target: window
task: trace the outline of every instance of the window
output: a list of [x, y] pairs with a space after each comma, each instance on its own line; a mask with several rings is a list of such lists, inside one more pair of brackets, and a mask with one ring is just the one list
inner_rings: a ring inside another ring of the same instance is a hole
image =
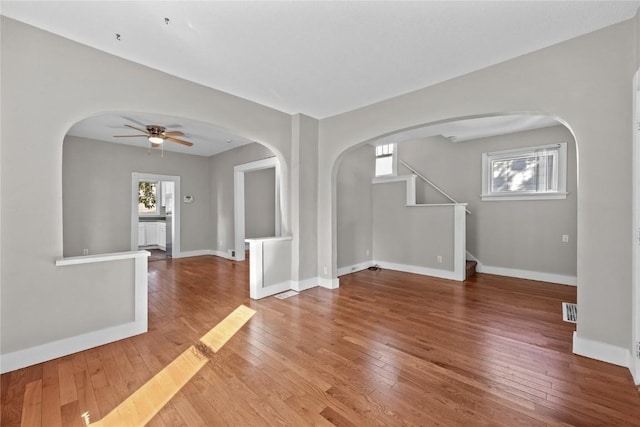
[[558, 199], [566, 199], [566, 177], [567, 143], [556, 144], [495, 152], [483, 153], [482, 157], [483, 165], [482, 199], [486, 201], [505, 200]]
[[396, 144], [386, 144], [384, 145], [376, 146], [376, 152], [375, 175], [376, 177], [392, 175], [396, 175], [397, 166], [396, 153]]
[[138, 185], [138, 213], [141, 215], [154, 215], [158, 214], [157, 191], [158, 182], [140, 181]]

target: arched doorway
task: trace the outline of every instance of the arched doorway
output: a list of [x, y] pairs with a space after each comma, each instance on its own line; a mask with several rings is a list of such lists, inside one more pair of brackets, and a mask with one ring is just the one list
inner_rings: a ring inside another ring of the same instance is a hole
[[[388, 196], [377, 195], [377, 185], [373, 185], [375, 155], [374, 146], [382, 144], [397, 144], [396, 153], [404, 164], [408, 162], [430, 180], [450, 194], [459, 202], [468, 204], [466, 242], [468, 259], [479, 260], [481, 272], [573, 285], [577, 285], [577, 160], [575, 139], [570, 129], [554, 118], [545, 115], [523, 114], [510, 114], [455, 119], [395, 133], [360, 144], [341, 155], [336, 176], [337, 272], [341, 275], [387, 261], [396, 268], [404, 266], [409, 271], [421, 271], [448, 278], [447, 254], [432, 251], [426, 238], [406, 229], [411, 246], [399, 241], [393, 250], [380, 249], [391, 244], [396, 233], [381, 232], [379, 226], [388, 231], [391, 227], [388, 222], [398, 215], [389, 212]], [[531, 200], [501, 201], [482, 201], [482, 153], [545, 146], [556, 143], [568, 145], [567, 193], [562, 200], [535, 201]], [[416, 181], [415, 205], [438, 205], [452, 203], [419, 177]], [[419, 246], [426, 257], [413, 257], [409, 252], [404, 259], [390, 259], [404, 248]], [[399, 164], [398, 175], [411, 176], [413, 172]], [[374, 200], [383, 197], [379, 204]]]
[[[175, 190], [172, 198], [173, 209], [167, 208], [159, 188], [156, 210], [151, 215], [145, 214], [144, 222], [156, 226], [158, 230], [147, 235], [160, 237], [147, 241], [143, 248], [166, 248], [161, 230], [172, 229], [173, 257], [180, 257], [212, 254], [230, 258], [231, 251], [235, 250], [233, 188], [233, 165], [270, 157], [277, 159], [277, 155], [267, 147], [206, 123], [178, 117], [147, 113], [103, 113], [85, 119], [70, 128], [63, 146], [63, 190], [64, 248], [65, 256], [88, 255], [136, 250], [140, 247], [140, 217], [134, 184], [141, 180], [173, 183]], [[162, 125], [172, 137], [191, 144], [175, 143], [169, 139], [155, 146], [143, 132], [150, 125]], [[174, 226], [165, 228], [167, 219]]]

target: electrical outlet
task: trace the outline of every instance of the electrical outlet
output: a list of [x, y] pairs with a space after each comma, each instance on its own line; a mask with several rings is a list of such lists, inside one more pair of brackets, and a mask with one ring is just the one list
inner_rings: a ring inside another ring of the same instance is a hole
[[562, 234], [562, 242], [565, 243], [569, 242], [569, 235], [564, 234], [563, 236]]
[[89, 254], [88, 248], [87, 250], [86, 248], [82, 250], [83, 254], [84, 256], [85, 254], [85, 256]]
[[324, 266], [323, 268], [323, 272], [326, 276], [328, 274], [328, 270], [327, 266]]
[[370, 250], [368, 249], [366, 249], [365, 254], [367, 256], [369, 256], [370, 252]]
[[438, 257], [437, 255], [437, 263], [442, 263], [443, 261], [443, 257], [439, 255]]

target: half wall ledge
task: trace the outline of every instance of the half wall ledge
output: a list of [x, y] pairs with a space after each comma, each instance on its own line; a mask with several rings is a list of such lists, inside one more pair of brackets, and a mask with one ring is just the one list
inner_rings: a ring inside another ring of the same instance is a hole
[[68, 257], [60, 257], [55, 260], [55, 266], [61, 266], [74, 265], [91, 263], [112, 261], [135, 258], [148, 258], [151, 253], [145, 250], [141, 250], [139, 251], [132, 251], [102, 254]]
[[148, 263], [149, 251], [140, 251], [122, 252], [62, 258], [55, 259], [55, 265], [60, 267], [123, 260], [134, 260], [134, 275], [131, 279], [135, 288], [134, 299], [134, 321], [91, 331], [8, 353], [0, 354], [0, 373], [5, 373], [85, 350], [146, 332], [148, 328], [148, 298], [147, 294], [148, 284]]

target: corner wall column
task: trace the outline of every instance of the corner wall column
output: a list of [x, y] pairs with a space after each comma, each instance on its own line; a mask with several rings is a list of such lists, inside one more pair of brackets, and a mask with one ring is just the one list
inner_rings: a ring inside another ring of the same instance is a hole
[[317, 242], [318, 182], [318, 120], [301, 114], [292, 115], [291, 184], [291, 209], [292, 253], [291, 272], [292, 288], [299, 291], [318, 285], [317, 256]]

